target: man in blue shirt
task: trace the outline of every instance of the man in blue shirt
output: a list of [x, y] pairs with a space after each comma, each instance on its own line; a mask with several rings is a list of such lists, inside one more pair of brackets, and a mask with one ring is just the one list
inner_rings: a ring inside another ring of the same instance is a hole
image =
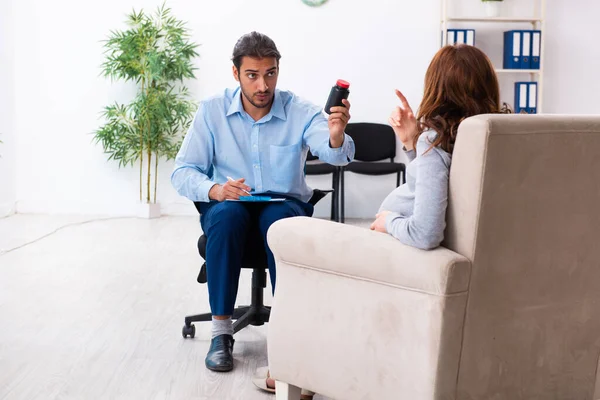
[[[253, 32], [241, 37], [236, 44], [233, 53], [233, 74], [240, 87], [203, 101], [178, 153], [171, 181], [178, 193], [195, 202], [201, 202], [201, 226], [207, 238], [206, 253], [207, 279], [213, 324], [211, 347], [204, 362], [209, 370], [224, 372], [233, 369], [233, 330], [231, 318], [236, 298], [242, 258], [247, 236], [253, 234], [252, 227], [264, 238], [272, 287], [275, 287], [275, 261], [266, 241], [266, 233], [271, 224], [280, 219], [295, 216], [312, 216], [313, 206], [307, 203], [313, 192], [306, 184], [304, 170], [308, 149], [323, 161], [335, 165], [346, 165], [354, 157], [354, 142], [343, 132], [349, 120], [350, 103], [344, 100], [345, 107], [333, 107], [328, 119], [321, 113], [321, 108], [300, 99], [291, 92], [276, 90], [280, 55], [274, 42], [263, 34]], [[280, 194], [287, 199], [281, 202], [252, 203], [233, 201], [249, 194]]]

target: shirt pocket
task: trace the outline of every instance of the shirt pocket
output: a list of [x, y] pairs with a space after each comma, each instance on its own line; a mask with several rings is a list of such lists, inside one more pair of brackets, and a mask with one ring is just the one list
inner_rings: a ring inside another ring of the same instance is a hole
[[272, 179], [275, 185], [274, 189], [279, 192], [288, 193], [298, 186], [300, 177], [302, 158], [302, 148], [301, 144], [295, 144], [291, 145], [283, 146], [270, 145], [270, 167]]

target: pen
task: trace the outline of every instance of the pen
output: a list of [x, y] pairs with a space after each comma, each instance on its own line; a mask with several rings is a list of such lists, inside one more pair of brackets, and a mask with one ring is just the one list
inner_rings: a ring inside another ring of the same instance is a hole
[[[240, 189], [244, 192], [250, 196], [252, 196], [250, 192], [249, 192], [244, 189]], [[235, 181], [234, 179], [228, 176], [227, 179], [232, 182]]]

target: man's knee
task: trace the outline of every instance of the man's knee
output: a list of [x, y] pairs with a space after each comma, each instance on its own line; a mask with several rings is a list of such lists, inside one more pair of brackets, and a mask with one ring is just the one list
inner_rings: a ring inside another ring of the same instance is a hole
[[246, 207], [242, 204], [238, 202], [223, 201], [211, 207], [207, 216], [210, 221], [209, 225], [210, 229], [221, 228], [225, 228], [229, 230], [237, 227], [242, 229], [246, 229], [250, 219], [250, 214]]
[[307, 215], [301, 206], [293, 202], [286, 202], [274, 204], [269, 207], [265, 209], [260, 218], [260, 224], [262, 229], [265, 230], [269, 228], [273, 223], [281, 219], [299, 216], [305, 216]]

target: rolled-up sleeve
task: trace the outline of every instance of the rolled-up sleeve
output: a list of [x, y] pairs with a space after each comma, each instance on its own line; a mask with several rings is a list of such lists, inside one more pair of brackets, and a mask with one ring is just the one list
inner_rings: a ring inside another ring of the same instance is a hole
[[202, 103], [197, 112], [188, 132], [176, 157], [174, 170], [171, 176], [171, 183], [178, 193], [192, 201], [208, 202], [209, 198], [208, 194], [215, 182], [211, 181], [212, 165], [214, 153], [214, 138], [207, 122], [207, 118], [205, 104]]

